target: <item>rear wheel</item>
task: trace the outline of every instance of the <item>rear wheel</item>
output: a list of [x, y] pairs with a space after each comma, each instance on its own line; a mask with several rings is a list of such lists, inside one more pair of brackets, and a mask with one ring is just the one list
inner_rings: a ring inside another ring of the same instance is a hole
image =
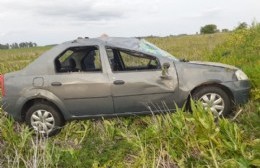
[[27, 124], [37, 133], [43, 134], [43, 135], [47, 136], [51, 136], [56, 134], [60, 132], [61, 128], [64, 124], [64, 122], [63, 118], [56, 108], [50, 104], [48, 103], [36, 103], [29, 108], [26, 114], [26, 115], [25, 119]]
[[232, 107], [231, 106], [231, 100], [230, 98], [224, 90], [218, 87], [212, 86], [208, 86], [197, 89], [192, 95], [193, 99], [200, 101], [205, 109], [210, 109], [212, 113], [216, 116], [224, 116], [228, 115], [231, 111]]

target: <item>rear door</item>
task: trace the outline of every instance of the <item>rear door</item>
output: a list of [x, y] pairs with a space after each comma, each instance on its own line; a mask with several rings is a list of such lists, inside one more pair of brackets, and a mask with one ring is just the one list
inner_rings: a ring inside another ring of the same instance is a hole
[[48, 77], [48, 89], [62, 100], [72, 116], [79, 117], [86, 117], [94, 115], [104, 115], [111, 114], [114, 112], [112, 99], [110, 89], [109, 79], [107, 73], [102, 69], [103, 65], [101, 61], [100, 56], [99, 47], [95, 46], [87, 46], [79, 48], [75, 47], [74, 48], [70, 48], [65, 51], [59, 56], [55, 59], [56, 74]]
[[131, 51], [122, 50], [122, 49], [107, 48], [106, 50], [110, 63], [112, 72], [110, 75], [110, 80], [112, 84], [111, 89], [113, 99], [114, 103], [115, 112], [119, 114], [122, 113], [144, 113], [159, 112], [170, 111], [176, 108], [175, 107], [174, 101], [176, 98], [177, 78], [176, 73], [172, 64], [169, 70], [170, 78], [162, 78], [161, 63], [157, 58], [139, 53]]

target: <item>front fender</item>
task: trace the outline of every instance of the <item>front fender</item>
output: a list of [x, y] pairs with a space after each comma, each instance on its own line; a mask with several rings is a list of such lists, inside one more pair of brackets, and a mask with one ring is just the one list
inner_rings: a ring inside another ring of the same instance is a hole
[[177, 70], [179, 83], [179, 93], [180, 97], [185, 97], [183, 98], [187, 99], [193, 90], [201, 86], [214, 84], [223, 85], [223, 83], [231, 81], [234, 81], [234, 71], [233, 69], [229, 69], [222, 67], [206, 65], [196, 64], [191, 63], [187, 62], [177, 62], [175, 65]]
[[50, 102], [56, 105], [59, 109], [63, 116], [65, 120], [68, 120], [71, 116], [71, 115], [67, 109], [65, 108], [64, 103], [60, 100], [61, 99], [49, 91], [48, 90], [40, 89], [31, 89], [33, 90], [24, 91], [26, 92], [22, 94], [24, 95], [18, 99], [16, 103], [16, 107], [15, 111], [17, 112], [21, 112], [22, 110], [22, 109], [27, 102], [34, 99], [45, 99]]

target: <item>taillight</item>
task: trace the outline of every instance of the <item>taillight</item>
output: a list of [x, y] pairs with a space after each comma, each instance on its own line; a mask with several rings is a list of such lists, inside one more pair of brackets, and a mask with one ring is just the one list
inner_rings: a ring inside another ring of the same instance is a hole
[[4, 75], [0, 75], [0, 85], [2, 93], [2, 96], [5, 96], [5, 92], [4, 83]]

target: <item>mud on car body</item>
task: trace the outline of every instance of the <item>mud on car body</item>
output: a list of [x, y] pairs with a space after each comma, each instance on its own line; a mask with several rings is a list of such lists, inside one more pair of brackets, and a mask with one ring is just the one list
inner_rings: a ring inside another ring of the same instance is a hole
[[80, 39], [67, 42], [56, 46], [42, 55], [22, 70], [5, 74], [0, 76], [2, 95], [2, 101], [3, 109], [17, 120], [25, 122], [38, 132], [48, 135], [55, 135], [64, 124], [68, 120], [102, 117], [124, 116], [131, 115], [158, 113], [173, 111], [177, 106], [181, 107], [192, 97], [197, 100], [201, 101], [204, 107], [209, 109], [216, 115], [226, 115], [231, 111], [233, 104], [238, 104], [245, 103], [248, 99], [250, 86], [247, 76], [238, 68], [224, 64], [207, 62], [189, 62], [180, 60], [143, 39], [103, 37], [104, 38]]

